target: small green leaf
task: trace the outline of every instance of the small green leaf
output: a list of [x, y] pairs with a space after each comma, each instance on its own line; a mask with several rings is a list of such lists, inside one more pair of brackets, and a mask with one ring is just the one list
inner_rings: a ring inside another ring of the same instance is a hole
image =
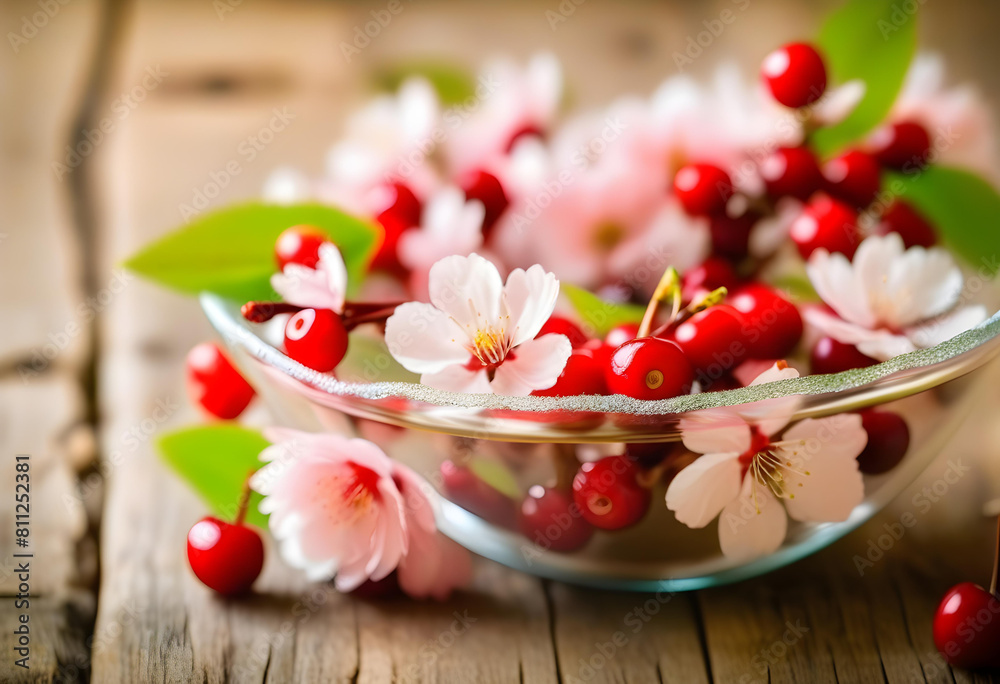
[[886, 184], [890, 193], [902, 196], [916, 206], [936, 227], [943, 241], [972, 265], [981, 267], [986, 275], [991, 276], [997, 272], [1000, 253], [1000, 229], [996, 223], [1000, 215], [1000, 196], [994, 186], [975, 173], [962, 169], [933, 165], [918, 173], [891, 175]]
[[[250, 473], [260, 468], [259, 454], [269, 444], [259, 432], [233, 424], [219, 424], [179, 430], [161, 437], [157, 442], [162, 458], [193, 488], [216, 515], [231, 521], [235, 516], [245, 481]], [[262, 496], [252, 492], [246, 518], [246, 522], [263, 528], [267, 528], [267, 517], [257, 510]]]
[[250, 203], [226, 208], [206, 215], [158, 240], [124, 262], [126, 268], [169, 287], [191, 294], [208, 291], [240, 301], [276, 298], [268, 280], [278, 270], [274, 258], [274, 243], [280, 233], [292, 225], [305, 224], [315, 226], [325, 231], [342, 252], [352, 284], [358, 284], [380, 238], [380, 229], [331, 207], [318, 204], [280, 205]]
[[897, 0], [849, 0], [828, 17], [821, 30], [818, 40], [833, 83], [841, 84], [854, 79], [864, 80], [866, 87], [865, 95], [855, 110], [842, 122], [815, 132], [815, 145], [821, 154], [829, 155], [860, 139], [884, 120], [891, 108], [902, 85], [916, 47], [916, 4], [912, 14], [904, 10], [908, 5]]
[[441, 102], [447, 106], [460, 105], [475, 94], [475, 80], [473, 76], [459, 67], [442, 62], [426, 61], [395, 65], [381, 70], [376, 76], [377, 86], [384, 90], [395, 92], [406, 79], [414, 77], [420, 77], [426, 79], [436, 91]]
[[474, 458], [469, 461], [468, 468], [481, 480], [509, 498], [519, 500], [522, 496], [522, 492], [514, 476], [506, 465], [498, 461], [485, 458]]
[[[601, 299], [596, 295], [584, 289], [562, 282], [561, 289], [578, 314], [584, 327], [592, 329], [593, 335], [603, 336], [614, 327], [627, 323], [641, 323], [646, 307], [634, 304], [622, 304], [607, 302]], [[591, 330], [584, 330], [590, 335]]]

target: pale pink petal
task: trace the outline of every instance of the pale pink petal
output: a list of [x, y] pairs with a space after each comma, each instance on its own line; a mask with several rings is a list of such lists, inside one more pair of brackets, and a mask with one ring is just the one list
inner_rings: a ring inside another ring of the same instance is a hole
[[306, 267], [299, 264], [290, 263], [285, 266], [282, 273], [277, 273], [271, 276], [271, 284], [274, 290], [287, 302], [297, 306], [320, 309], [328, 309], [339, 312], [343, 309], [343, 292], [335, 293], [329, 288], [329, 280], [324, 272]]
[[817, 123], [821, 123], [824, 126], [831, 126], [847, 118], [854, 110], [863, 98], [866, 91], [866, 83], [861, 80], [852, 80], [830, 89], [813, 106], [813, 114]]
[[[856, 277], [851, 262], [841, 253], [830, 254], [824, 249], [819, 249], [813, 253], [806, 267], [810, 281], [820, 298], [844, 319], [860, 326], [872, 327], [878, 323], [870, 308], [866, 286], [861, 278]], [[867, 239], [859, 248], [855, 258], [855, 263], [866, 263], [866, 255], [873, 252], [872, 247], [866, 248]]]
[[726, 410], [707, 410], [690, 414], [679, 422], [684, 446], [691, 451], [703, 454], [730, 452], [741, 454], [751, 447], [751, 431], [746, 422], [736, 413]]
[[691, 528], [695, 529], [704, 527], [716, 517], [724, 507], [739, 496], [741, 483], [741, 466], [739, 460], [739, 452], [733, 453], [713, 453], [702, 456], [686, 467], [671, 481], [666, 493], [666, 504], [668, 509], [674, 512], [677, 520]]
[[754, 379], [749, 386], [755, 386], [788, 379], [799, 378], [799, 372], [795, 369], [787, 365], [783, 368], [776, 363]]
[[753, 426], [763, 434], [770, 437], [786, 427], [802, 403], [802, 397], [798, 395], [763, 400], [737, 407], [739, 414], [748, 424]]
[[983, 322], [988, 316], [986, 308], [978, 305], [964, 308], [955, 312], [928, 322], [918, 327], [906, 331], [907, 336], [917, 347], [926, 348], [947, 341], [964, 332], [973, 328]]
[[316, 269], [325, 274], [329, 290], [339, 299], [339, 304], [332, 309], [338, 312], [342, 311], [348, 283], [348, 276], [345, 262], [338, 248], [331, 242], [325, 242], [320, 246], [318, 251], [319, 261]]
[[514, 347], [534, 338], [551, 315], [559, 294], [559, 282], [552, 273], [547, 272], [537, 263], [526, 270], [516, 269], [509, 274], [503, 290], [503, 295], [509, 317], [504, 323]]
[[513, 356], [509, 356], [496, 370], [491, 384], [492, 390], [495, 394], [510, 396], [527, 396], [534, 390], [551, 388], [560, 376], [572, 351], [572, 346], [567, 336], [559, 334], [547, 334], [535, 339], [530, 339], [514, 349]]
[[491, 328], [501, 323], [501, 298], [503, 287], [499, 273], [494, 265], [476, 253], [468, 256], [449, 256], [435, 263], [430, 270], [428, 288], [431, 301], [436, 307], [450, 316], [471, 338], [477, 331]]
[[385, 342], [390, 353], [399, 363], [412, 372], [426, 374], [439, 372], [450, 366], [465, 363], [471, 358], [469, 337], [459, 325], [442, 311], [426, 303], [409, 302], [399, 306], [386, 322]]
[[724, 507], [719, 517], [719, 535], [720, 547], [724, 555], [730, 558], [740, 560], [748, 560], [774, 552], [780, 547], [784, 540], [787, 529], [787, 516], [784, 508], [768, 488], [760, 485], [755, 486], [750, 474], [745, 477], [742, 491], [739, 497]]
[[462, 365], [451, 365], [437, 372], [421, 374], [421, 383], [430, 387], [444, 391], [481, 394], [493, 392], [485, 367], [470, 369]]
[[819, 309], [811, 307], [805, 310], [803, 315], [807, 322], [823, 335], [829, 336], [845, 344], [855, 345], [863, 353], [882, 362], [898, 355], [914, 351], [916, 347], [905, 336], [897, 335], [883, 329], [873, 330], [848, 322]]

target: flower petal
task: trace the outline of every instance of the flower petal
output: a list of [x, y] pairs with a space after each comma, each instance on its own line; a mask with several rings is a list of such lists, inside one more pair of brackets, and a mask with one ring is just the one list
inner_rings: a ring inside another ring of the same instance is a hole
[[804, 309], [803, 315], [807, 322], [822, 334], [833, 338], [845, 344], [855, 345], [864, 354], [881, 361], [885, 361], [898, 355], [914, 351], [916, 347], [905, 336], [897, 335], [883, 329], [873, 330], [841, 319], [817, 308]]
[[743, 490], [740, 496], [724, 507], [719, 518], [719, 535], [720, 547], [724, 555], [730, 558], [747, 560], [771, 553], [779, 548], [784, 540], [787, 529], [787, 516], [784, 508], [768, 488], [759, 485], [755, 487], [752, 478], [749, 474], [744, 479]]
[[299, 264], [289, 263], [284, 268], [282, 272], [271, 275], [271, 284], [274, 290], [279, 293], [284, 301], [297, 306], [320, 309], [329, 309], [339, 313], [343, 307], [343, 292], [335, 293], [330, 289], [328, 276], [322, 271], [306, 267]]
[[739, 461], [739, 453], [710, 453], [699, 458], [682, 470], [671, 482], [666, 493], [666, 504], [668, 509], [674, 512], [677, 520], [691, 528], [696, 529], [704, 527], [716, 517], [724, 507], [739, 496], [741, 468]]
[[516, 269], [510, 273], [503, 289], [503, 295], [510, 318], [508, 324], [509, 335], [512, 339], [512, 344], [516, 346], [534, 338], [551, 315], [559, 294], [559, 282], [553, 274], [545, 271], [539, 264], [531, 266], [527, 271], [520, 269]]
[[[824, 249], [819, 249], [812, 254], [806, 267], [809, 278], [818, 295], [828, 305], [843, 319], [860, 326], [870, 328], [878, 324], [868, 304], [868, 294], [863, 283], [856, 275], [851, 263], [844, 255], [839, 253], [831, 254]], [[861, 244], [855, 257], [855, 264], [865, 258], [867, 240]], [[872, 252], [871, 245], [866, 251]]]
[[472, 357], [466, 345], [470, 342], [468, 336], [450, 317], [440, 310], [426, 303], [410, 302], [399, 306], [386, 322], [385, 342], [390, 353], [399, 363], [412, 372], [425, 374], [439, 372], [450, 366], [465, 363]]
[[684, 446], [691, 451], [702, 454], [730, 452], [741, 454], [751, 447], [751, 431], [746, 422], [737, 413], [726, 410], [706, 410], [693, 413], [680, 420], [680, 426]]
[[426, 373], [421, 376], [421, 383], [430, 387], [444, 391], [481, 394], [493, 392], [485, 367], [471, 370], [462, 365], [453, 365], [433, 373]]
[[926, 348], [949, 340], [962, 333], [982, 323], [987, 317], [987, 309], [982, 306], [970, 306], [930, 321], [921, 326], [906, 331], [908, 337], [917, 347]]
[[513, 359], [510, 355], [496, 370], [491, 386], [494, 393], [509, 396], [527, 396], [534, 390], [551, 388], [560, 376], [572, 351], [572, 346], [567, 336], [559, 334], [547, 334], [535, 339], [529, 339], [515, 348]]
[[428, 287], [431, 302], [439, 309], [449, 315], [470, 337], [474, 337], [477, 331], [495, 327], [507, 322], [501, 320], [501, 298], [503, 287], [499, 273], [493, 264], [477, 254], [472, 254], [466, 257], [453, 255], [436, 262], [430, 269]]

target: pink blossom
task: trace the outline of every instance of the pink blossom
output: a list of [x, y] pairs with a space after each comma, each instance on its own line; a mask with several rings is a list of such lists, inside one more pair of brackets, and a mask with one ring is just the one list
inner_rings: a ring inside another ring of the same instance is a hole
[[333, 243], [328, 242], [321, 245], [319, 249], [319, 260], [315, 269], [294, 263], [287, 263], [282, 272], [271, 276], [272, 287], [286, 302], [299, 306], [317, 309], [329, 309], [339, 313], [343, 310], [347, 286], [347, 272], [345, 263], [339, 250]]

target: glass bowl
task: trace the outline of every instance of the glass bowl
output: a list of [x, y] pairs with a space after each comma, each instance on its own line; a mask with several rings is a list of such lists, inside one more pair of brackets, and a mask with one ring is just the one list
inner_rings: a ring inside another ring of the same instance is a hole
[[[439, 391], [418, 384], [415, 377], [398, 367], [378, 337], [353, 333], [349, 353], [334, 376], [310, 370], [286, 356], [268, 340], [280, 339], [281, 318], [262, 326], [245, 322], [238, 304], [208, 293], [200, 298], [205, 314], [267, 403], [279, 424], [307, 431], [354, 430], [424, 476], [431, 485], [439, 530], [475, 553], [534, 575], [585, 585], [643, 591], [686, 591], [736, 581], [774, 570], [820, 549], [864, 523], [918, 477], [959, 425], [984, 384], [985, 373], [972, 373], [1000, 353], [1000, 313], [950, 341], [867, 368], [837, 374], [808, 376], [739, 389], [690, 395], [659, 401], [640, 401], [619, 395], [553, 398], [463, 394]], [[746, 561], [722, 556], [715, 522], [695, 531], [677, 522], [662, 501], [672, 465], [661, 467], [649, 512], [638, 525], [615, 532], [597, 531], [581, 549], [566, 554], [548, 549], [561, 530], [530, 539], [517, 531], [518, 498], [535, 485], [567, 487], [580, 462], [621, 451], [621, 443], [665, 443], [679, 446], [683, 419], [729, 420], [735, 410], [751, 423], [778, 404], [796, 421], [853, 412], [878, 405], [901, 415], [910, 429], [910, 446], [901, 462], [885, 474], [864, 476], [865, 496], [844, 521], [829, 523], [789, 522], [786, 539], [778, 551]], [[444, 460], [467, 465], [511, 506], [486, 505], [481, 497], [448, 490], [440, 469]]]

